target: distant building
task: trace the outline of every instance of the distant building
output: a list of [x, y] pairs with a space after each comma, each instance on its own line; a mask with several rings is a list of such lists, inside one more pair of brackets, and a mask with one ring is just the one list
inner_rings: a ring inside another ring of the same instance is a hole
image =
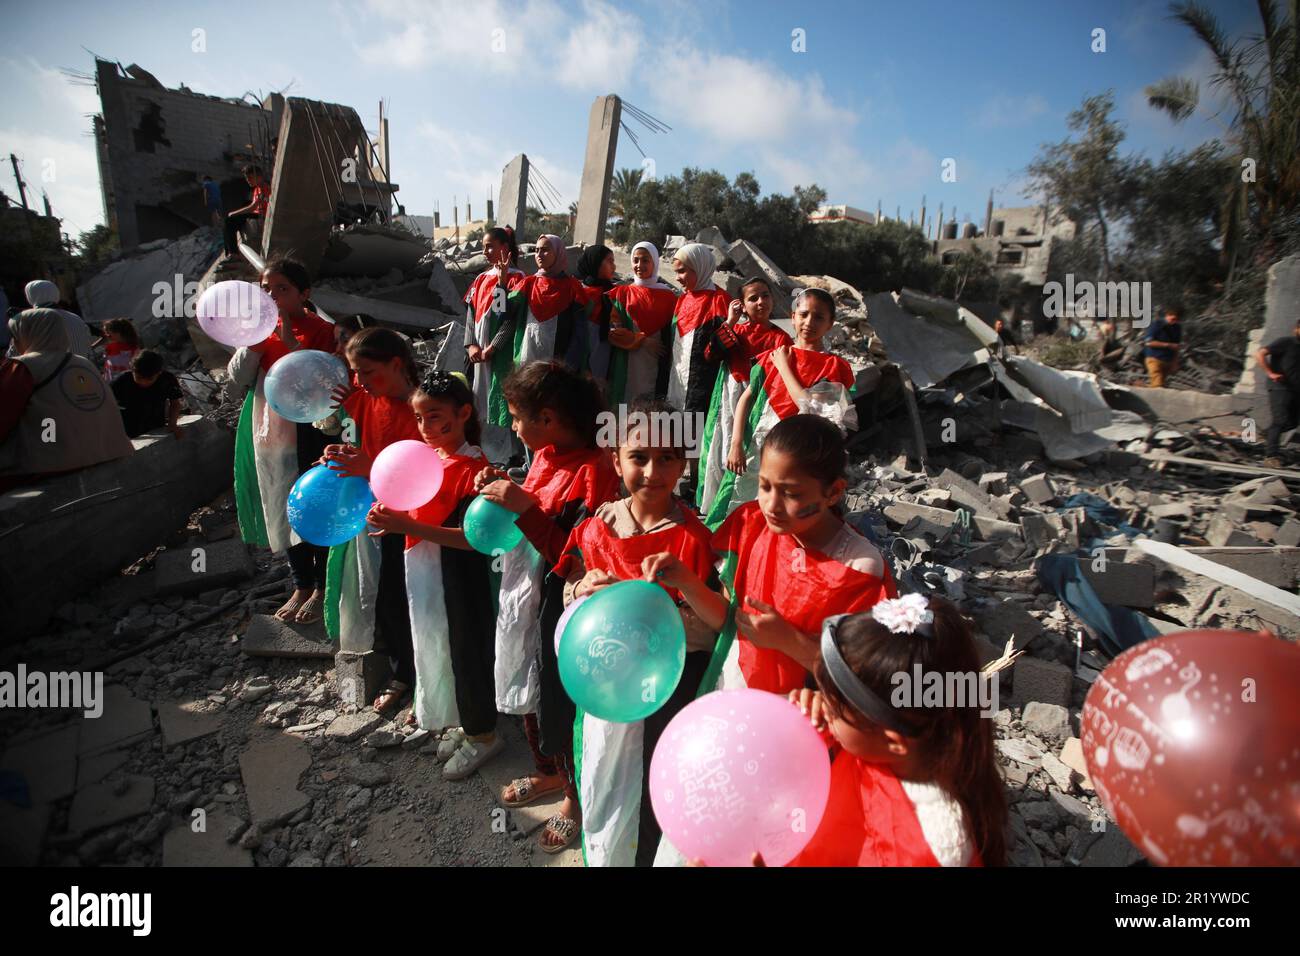
[[[105, 219], [124, 251], [153, 240], [178, 238], [211, 221], [203, 203], [202, 178], [206, 174], [220, 185], [225, 209], [245, 206], [251, 197], [241, 171], [246, 164], [257, 163], [270, 179], [285, 112], [285, 96], [273, 92], [262, 103], [199, 94], [186, 88], [167, 89], [148, 71], [134, 64], [124, 68], [116, 62], [96, 59], [96, 81], [102, 112], [93, 118]], [[365, 141], [354, 181], [323, 187], [338, 191], [347, 202], [370, 204], [390, 214], [395, 187], [388, 178], [386, 121], [381, 119], [380, 142], [372, 147], [354, 110], [348, 107], [335, 107], [350, 114], [349, 123]]]
[[875, 222], [874, 214], [846, 205], [824, 205], [816, 209], [808, 218], [809, 222], [817, 223], [839, 221], [847, 221], [871, 224]]
[[963, 251], [974, 249], [984, 253], [990, 258], [995, 271], [1016, 274], [1027, 286], [1042, 286], [1047, 280], [1048, 266], [1054, 243], [1074, 238], [1077, 228], [1075, 222], [1065, 219], [1055, 222], [1049, 210], [1042, 206], [989, 209], [984, 230], [977, 230], [973, 223], [966, 223], [961, 227], [965, 235], [958, 237], [959, 223], [952, 221], [941, 224], [939, 238], [932, 243], [932, 251], [944, 265], [953, 263]]

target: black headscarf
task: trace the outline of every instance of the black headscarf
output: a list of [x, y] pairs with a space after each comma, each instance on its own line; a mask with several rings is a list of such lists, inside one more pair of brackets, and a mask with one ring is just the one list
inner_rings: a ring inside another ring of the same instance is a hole
[[606, 245], [592, 245], [584, 250], [578, 261], [577, 268], [577, 276], [584, 285], [606, 289], [614, 287], [611, 280], [597, 278], [600, 268], [605, 259], [612, 253]]

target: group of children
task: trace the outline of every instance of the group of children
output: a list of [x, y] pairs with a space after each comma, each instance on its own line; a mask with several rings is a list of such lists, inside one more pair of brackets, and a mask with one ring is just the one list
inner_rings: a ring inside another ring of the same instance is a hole
[[[437, 752], [446, 779], [463, 779], [502, 750], [498, 714], [520, 715], [536, 766], [498, 795], [507, 808], [563, 795], [538, 842], [550, 854], [580, 841], [588, 866], [682, 862], [659, 832], [650, 806], [648, 764], [665, 724], [693, 698], [715, 690], [748, 687], [789, 696], [825, 734], [834, 757], [832, 797], [822, 825], [796, 863], [812, 865], [1003, 863], [1003, 806], [990, 729], [974, 710], [893, 708], [890, 675], [923, 667], [978, 670], [970, 627], [942, 598], [920, 599], [925, 609], [899, 615], [895, 585], [880, 551], [844, 519], [848, 366], [821, 348], [835, 315], [830, 295], [811, 289], [794, 299], [794, 340], [771, 324], [772, 290], [761, 280], [746, 284], [738, 304], [712, 285], [712, 250], [690, 243], [674, 259], [682, 296], [658, 280], [658, 250], [646, 242], [633, 248], [634, 284], [613, 286], [603, 253], [584, 257], [585, 282], [567, 274], [564, 243], [552, 235], [537, 243], [537, 275], [523, 276], [512, 232], [494, 228], [483, 241], [491, 266], [468, 290], [465, 345], [472, 378], [419, 370], [406, 339], [387, 329], [330, 328], [310, 307], [308, 276], [295, 263], [269, 263], [261, 281], [280, 309], [280, 327], [266, 342], [232, 359], [231, 379], [251, 387], [237, 443], [236, 488], [244, 537], [289, 553], [296, 590], [278, 616], [309, 622], [321, 613], [343, 649], [384, 649], [395, 661], [395, 677], [372, 706], [392, 714], [411, 699], [410, 722], [441, 735]], [[664, 586], [680, 609], [688, 647], [683, 677], [665, 705], [643, 721], [615, 724], [576, 709], [559, 678], [555, 628], [566, 607], [605, 586], [639, 578]], [[433, 501], [406, 513], [375, 504], [363, 535], [327, 551], [298, 540], [284, 518], [283, 501], [296, 474], [320, 460], [345, 475], [365, 475], [381, 449], [404, 438], [424, 441], [443, 458], [443, 481]], [[277, 417], [261, 396], [265, 372], [278, 357], [304, 347], [340, 352], [352, 371], [352, 384], [336, 392], [344, 441], [330, 444]], [[623, 402], [646, 416], [696, 412], [709, 416], [698, 474], [691, 476], [694, 451], [673, 435], [644, 426], [622, 430], [617, 447], [600, 447], [599, 413]], [[513, 513], [526, 542], [501, 555], [471, 550], [462, 527], [467, 508], [480, 495]], [[502, 468], [514, 439], [526, 449], [521, 483]]]

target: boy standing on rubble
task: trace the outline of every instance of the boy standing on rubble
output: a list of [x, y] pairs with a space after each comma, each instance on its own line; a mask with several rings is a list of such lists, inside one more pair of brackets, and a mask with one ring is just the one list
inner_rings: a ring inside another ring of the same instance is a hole
[[1177, 305], [1166, 308], [1164, 318], [1154, 322], [1148, 331], [1144, 351], [1145, 364], [1150, 378], [1149, 386], [1153, 388], [1163, 388], [1166, 376], [1178, 370], [1182, 333], [1181, 324], [1182, 310]]
[[1275, 468], [1283, 467], [1278, 453], [1281, 432], [1294, 428], [1300, 420], [1300, 321], [1297, 321], [1293, 334], [1276, 340], [1267, 346], [1257, 350], [1256, 360], [1269, 378], [1267, 391], [1270, 414], [1270, 423], [1266, 433], [1266, 465]]
[[243, 170], [246, 181], [253, 191], [252, 200], [247, 206], [232, 211], [225, 217], [224, 235], [225, 256], [222, 262], [232, 260], [237, 254], [238, 231], [251, 219], [259, 219], [265, 216], [271, 192], [271, 185], [264, 175], [260, 166], [250, 165]]

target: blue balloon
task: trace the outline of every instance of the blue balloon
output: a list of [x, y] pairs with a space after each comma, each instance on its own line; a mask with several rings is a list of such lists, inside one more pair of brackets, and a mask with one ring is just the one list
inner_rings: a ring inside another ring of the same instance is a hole
[[287, 512], [290, 525], [304, 541], [321, 547], [341, 544], [360, 534], [366, 524], [366, 516], [375, 499], [366, 480], [360, 477], [342, 477], [325, 465], [317, 465], [302, 474], [291, 488], [287, 502]]
[[303, 349], [289, 354], [277, 360], [264, 380], [264, 393], [267, 402], [275, 412], [284, 418], [297, 423], [310, 423], [326, 418], [332, 413], [335, 400], [331, 393], [336, 387], [348, 385], [348, 369], [336, 355], [314, 349]]

